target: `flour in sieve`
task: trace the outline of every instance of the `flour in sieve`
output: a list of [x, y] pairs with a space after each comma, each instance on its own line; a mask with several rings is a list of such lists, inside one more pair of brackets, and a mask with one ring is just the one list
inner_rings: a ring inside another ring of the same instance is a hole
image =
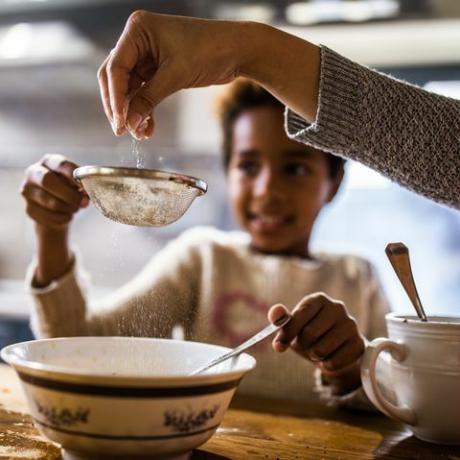
[[183, 215], [192, 200], [197, 196], [198, 190], [187, 185], [165, 180], [140, 180], [134, 177], [126, 177], [121, 181], [114, 178], [101, 176], [84, 185], [94, 190], [87, 190], [92, 195], [94, 204], [99, 208], [104, 215], [113, 220], [130, 225], [143, 226], [163, 226], [173, 222]]

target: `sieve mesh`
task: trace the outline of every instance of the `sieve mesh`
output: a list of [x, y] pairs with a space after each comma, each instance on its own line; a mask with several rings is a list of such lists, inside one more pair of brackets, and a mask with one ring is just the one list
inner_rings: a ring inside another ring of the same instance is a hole
[[[115, 171], [114, 175], [99, 175], [95, 173], [91, 174], [79, 174], [77, 168], [75, 177], [79, 179], [97, 209], [105, 216], [110, 219], [124, 224], [138, 226], [151, 226], [158, 227], [168, 225], [179, 219], [186, 211], [197, 196], [203, 193], [203, 189], [188, 183], [189, 176], [176, 175], [172, 173], [157, 172], [160, 177], [143, 177], [141, 173], [137, 172], [135, 177], [123, 175], [122, 169], [111, 168], [111, 171]], [[136, 170], [148, 172], [153, 170]]]

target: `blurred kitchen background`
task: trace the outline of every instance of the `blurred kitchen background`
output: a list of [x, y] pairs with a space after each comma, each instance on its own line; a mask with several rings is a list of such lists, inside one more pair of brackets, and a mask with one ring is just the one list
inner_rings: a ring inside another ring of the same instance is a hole
[[[136, 165], [132, 139], [114, 137], [101, 108], [96, 77], [98, 67], [119, 35], [129, 14], [137, 9], [210, 18], [255, 20], [270, 23], [315, 42], [325, 44], [351, 58], [437, 92], [460, 98], [460, 0], [321, 0], [300, 1], [274, 0], [167, 0], [0, 0], [0, 345], [30, 337], [28, 326], [28, 298], [24, 291], [22, 279], [33, 252], [33, 227], [25, 215], [23, 201], [18, 192], [25, 168], [48, 152], [64, 153], [79, 164]], [[415, 276], [427, 313], [460, 313], [460, 216], [458, 212], [434, 204], [403, 189], [361, 166], [349, 163], [346, 181], [338, 198], [323, 214], [314, 234], [313, 248], [362, 254], [372, 260], [377, 266], [394, 310], [411, 313], [411, 307], [384, 255], [386, 242], [403, 241], [410, 248]], [[156, 111], [157, 130], [154, 139], [139, 144], [142, 166], [176, 170], [201, 177], [209, 183], [209, 194], [195, 202], [184, 218], [172, 226], [159, 230], [128, 227], [110, 222], [92, 209], [80, 213], [74, 227], [73, 240], [95, 286], [94, 295], [99, 295], [129, 280], [158, 249], [185, 229], [197, 225], [213, 225], [225, 229], [237, 228], [227, 208], [220, 154], [220, 132], [213, 110], [213, 101], [221, 87], [184, 91], [166, 100]]]

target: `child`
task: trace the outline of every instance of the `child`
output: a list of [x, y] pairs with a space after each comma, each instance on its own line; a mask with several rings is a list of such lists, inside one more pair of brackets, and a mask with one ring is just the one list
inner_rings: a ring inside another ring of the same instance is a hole
[[68, 246], [68, 235], [71, 218], [78, 209], [87, 206], [88, 198], [80, 192], [72, 179], [72, 172], [76, 165], [59, 155], [46, 156], [28, 169], [22, 192], [27, 202], [27, 212], [36, 222], [37, 246], [37, 263], [31, 267], [29, 278], [34, 299], [33, 328], [37, 336], [120, 335], [170, 337], [174, 325], [182, 325], [186, 338], [232, 347], [242, 342], [265, 325], [268, 311], [272, 321], [285, 311], [280, 303], [292, 309], [293, 320], [273, 339], [273, 349], [280, 352], [291, 346], [297, 353], [275, 353], [268, 341], [251, 350], [259, 365], [243, 381], [239, 390], [248, 394], [289, 399], [311, 404], [317, 400], [312, 370], [317, 369], [316, 390], [331, 403], [359, 405], [363, 395], [360, 385], [359, 364], [364, 347], [363, 335], [371, 338], [385, 333], [384, 316], [388, 309], [370, 263], [356, 257], [310, 253], [309, 246], [311, 231], [320, 210], [334, 198], [343, 177], [343, 160], [288, 139], [283, 129], [283, 106], [265, 90], [244, 79], [231, 85], [221, 107], [224, 141], [224, 157], [231, 207], [245, 233], [199, 228], [187, 231], [160, 251], [138, 276], [96, 307], [88, 307], [78, 281], [79, 266]]

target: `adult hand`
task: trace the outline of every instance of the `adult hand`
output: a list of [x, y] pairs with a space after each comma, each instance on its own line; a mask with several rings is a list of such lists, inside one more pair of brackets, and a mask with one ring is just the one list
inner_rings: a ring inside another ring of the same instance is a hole
[[105, 112], [116, 135], [123, 135], [127, 129], [138, 139], [150, 137], [154, 130], [153, 110], [156, 105], [169, 95], [184, 88], [198, 87], [227, 83], [240, 75], [256, 80], [293, 109], [307, 117], [315, 116], [317, 100], [319, 65], [319, 51], [316, 46], [270, 27], [259, 23], [207, 20], [158, 14], [138, 10], [130, 16], [116, 45], [99, 69], [98, 76], [101, 95]]
[[169, 95], [183, 88], [198, 87], [229, 82], [237, 76], [238, 71], [234, 53], [236, 46], [241, 43], [242, 36], [238, 36], [238, 23], [231, 24], [223, 21], [213, 21], [176, 16], [162, 15], [138, 10], [129, 17], [124, 30], [115, 47], [101, 66], [98, 75], [101, 94], [106, 115], [109, 119], [116, 134], [123, 134], [125, 126], [137, 137], [149, 137], [153, 131], [152, 109], [161, 101]]
[[[303, 298], [291, 312], [292, 319], [276, 336], [273, 341], [273, 347], [275, 351], [282, 352], [290, 347], [303, 357], [317, 364], [326, 378], [341, 386], [348, 391], [360, 385], [359, 363], [365, 348], [365, 341], [359, 331], [355, 320], [348, 313], [345, 306], [342, 302], [334, 300], [322, 293], [316, 293]], [[283, 305], [276, 305], [269, 310], [269, 319], [272, 323], [279, 317], [289, 312]]]

